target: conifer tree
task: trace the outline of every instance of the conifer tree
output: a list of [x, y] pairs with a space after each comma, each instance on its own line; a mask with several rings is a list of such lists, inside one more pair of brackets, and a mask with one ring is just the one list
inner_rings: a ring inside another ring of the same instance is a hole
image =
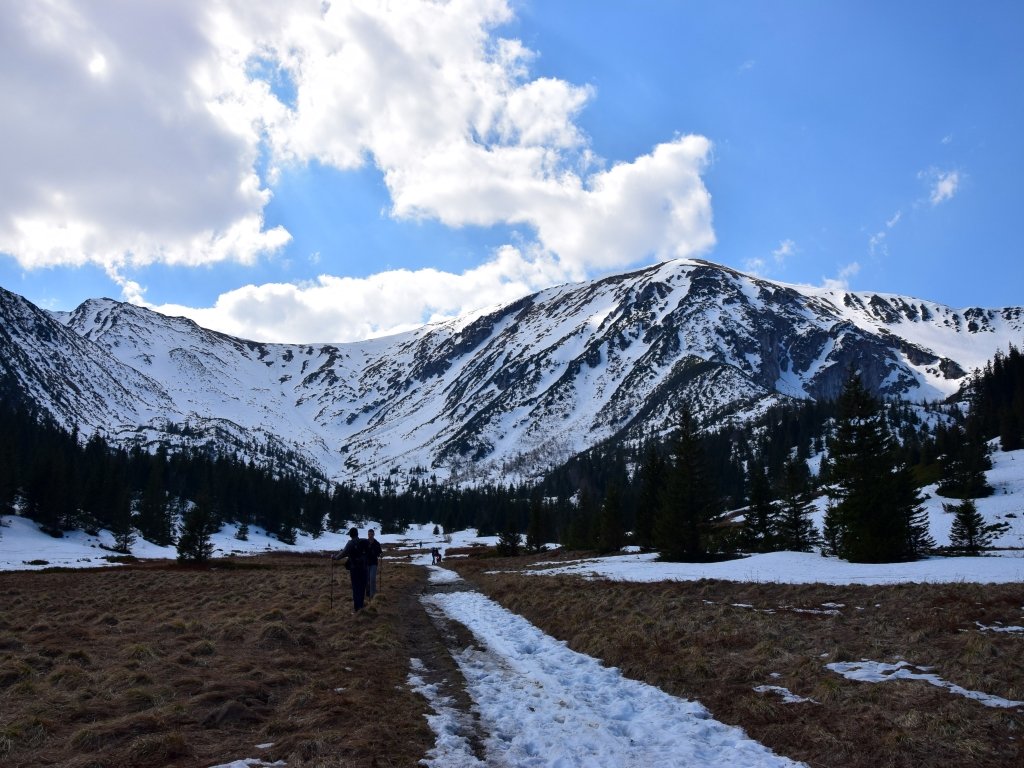
[[593, 496], [587, 488], [583, 486], [578, 493], [578, 502], [571, 514], [571, 518], [567, 529], [566, 546], [571, 549], [592, 549], [595, 545], [597, 522], [597, 510]]
[[623, 547], [625, 534], [623, 523], [623, 512], [621, 500], [621, 494], [617, 483], [613, 483], [609, 487], [602, 505], [599, 520], [598, 543], [598, 550], [603, 553], [617, 552]]
[[711, 543], [711, 526], [715, 511], [707, 481], [703, 452], [690, 411], [685, 407], [679, 418], [679, 428], [673, 445], [671, 462], [666, 471], [666, 482], [655, 521], [655, 542], [663, 559], [677, 561], [702, 561], [707, 559]]
[[173, 523], [164, 480], [166, 460], [166, 452], [162, 449], [148, 461], [149, 467], [147, 479], [139, 502], [138, 527], [144, 538], [165, 547], [173, 542]]
[[965, 430], [956, 425], [945, 441], [945, 452], [940, 461], [943, 477], [937, 489], [939, 494], [951, 498], [965, 499], [986, 497], [992, 494], [992, 489], [987, 482], [985, 471], [992, 468], [979, 419], [973, 416], [968, 418]]
[[772, 498], [770, 483], [763, 467], [758, 464], [751, 464], [749, 484], [750, 490], [747, 510], [744, 521], [742, 535], [743, 546], [749, 551], [762, 553], [775, 550], [775, 533], [777, 517], [777, 510]]
[[957, 504], [943, 504], [944, 511], [955, 515], [950, 534], [950, 547], [965, 555], [977, 555], [984, 549], [990, 548], [996, 537], [1009, 529], [1009, 524], [1004, 522], [991, 524], [986, 524], [985, 519], [978, 510], [973, 500], [966, 499]]
[[645, 449], [637, 480], [638, 490], [634, 517], [635, 521], [634, 536], [636, 543], [643, 548], [654, 547], [654, 528], [656, 516], [664, 489], [666, 474], [666, 462], [654, 442], [649, 442]]
[[195, 502], [185, 513], [177, 545], [177, 559], [182, 562], [203, 563], [209, 560], [213, 553], [212, 537], [221, 527], [214, 512], [208, 492], [204, 490], [199, 493]]
[[496, 548], [499, 555], [506, 557], [518, 556], [522, 540], [520, 534], [515, 528], [511, 520], [499, 536]]
[[120, 553], [129, 554], [136, 539], [131, 500], [127, 487], [124, 483], [120, 483], [115, 494], [110, 514], [111, 524], [111, 529], [115, 542], [114, 549]]
[[909, 560], [920, 556], [928, 540], [921, 516], [920, 502], [905, 466], [898, 465], [895, 458], [894, 441], [887, 428], [880, 405], [864, 387], [858, 376], [851, 376], [840, 397], [837, 429], [830, 446], [831, 466], [830, 504], [825, 521], [825, 537], [828, 548], [841, 558], [856, 562], [892, 562]]
[[818, 533], [810, 516], [813, 508], [808, 487], [808, 472], [806, 462], [793, 456], [784, 465], [780, 502], [780, 509], [777, 521], [776, 534], [778, 546], [783, 550], [805, 552], [811, 551], [818, 538]]
[[1005, 452], [1018, 450], [1024, 446], [1024, 435], [1022, 435], [1021, 421], [1016, 410], [1011, 408], [1005, 410], [1002, 414], [1000, 420], [1000, 429], [999, 434], [1001, 450]]
[[544, 551], [545, 547], [543, 529], [543, 503], [541, 495], [539, 491], [535, 491], [531, 496], [529, 517], [525, 544], [527, 552], [532, 553], [538, 553]]

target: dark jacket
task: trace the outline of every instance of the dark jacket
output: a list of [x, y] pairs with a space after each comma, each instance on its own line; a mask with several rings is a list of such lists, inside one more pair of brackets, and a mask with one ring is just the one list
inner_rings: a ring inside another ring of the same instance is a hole
[[382, 548], [380, 542], [375, 539], [371, 540], [367, 538], [366, 542], [368, 551], [367, 555], [368, 559], [368, 565], [372, 566], [377, 565], [382, 554]]

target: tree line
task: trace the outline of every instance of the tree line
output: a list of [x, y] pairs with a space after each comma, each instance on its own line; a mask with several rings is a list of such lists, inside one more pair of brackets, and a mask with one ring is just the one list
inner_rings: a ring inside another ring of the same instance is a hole
[[[935, 481], [956, 519], [953, 542], [958, 551], [975, 552], [990, 544], [999, 527], [986, 526], [971, 500], [987, 495], [988, 441], [998, 436], [1005, 451], [1022, 446], [1024, 359], [1013, 345], [970, 379], [960, 403], [919, 406], [877, 400], [853, 374], [837, 402], [793, 402], [772, 408], [757, 421], [700, 431], [690, 411], [683, 407], [669, 433], [634, 442], [602, 444], [551, 470], [532, 485], [492, 484], [460, 489], [437, 481], [421, 468], [408, 477], [395, 474], [371, 478], [364, 485], [330, 484], [319, 473], [258, 465], [228, 450], [115, 447], [102, 436], [68, 432], [41, 416], [5, 403], [0, 414], [0, 513], [20, 512], [53, 536], [76, 529], [112, 531], [118, 550], [129, 551], [136, 534], [159, 545], [176, 544], [184, 560], [208, 557], [209, 537], [225, 523], [234, 523], [242, 539], [254, 525], [290, 544], [300, 531], [316, 537], [326, 530], [338, 531], [354, 520], [375, 520], [385, 532], [403, 531], [411, 523], [438, 523], [447, 531], [476, 527], [480, 535], [501, 535], [504, 548], [516, 548], [523, 534], [527, 550], [554, 540], [570, 548], [614, 552], [627, 543], [658, 550], [664, 558], [683, 560], [721, 559], [742, 552], [822, 549], [849, 560], [876, 562], [916, 559], [932, 549], [918, 488]], [[828, 499], [822, 532], [811, 523], [814, 500], [824, 493]], [[813, 475], [807, 462], [820, 462]]]

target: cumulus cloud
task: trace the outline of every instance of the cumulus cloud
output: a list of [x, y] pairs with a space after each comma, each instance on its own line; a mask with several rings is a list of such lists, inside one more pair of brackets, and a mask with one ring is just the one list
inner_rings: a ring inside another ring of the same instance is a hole
[[258, 146], [223, 123], [210, 109], [194, 68], [211, 49], [193, 19], [203, 16], [203, 3], [183, 1], [179, 4], [94, 4], [80, 8], [69, 2], [9, 3], [0, 7], [0, 85], [5, 95], [5, 118], [0, 123], [0, 165], [5, 183], [0, 187], [0, 248], [28, 268], [94, 262], [111, 268], [130, 263], [196, 264], [228, 259], [247, 261], [259, 253], [277, 250], [289, 240], [286, 231], [263, 227], [262, 210], [271, 195], [253, 171]]
[[[507, 0], [393, 3], [247, 0], [186, 0], [160, 5], [54, 1], [0, 6], [0, 77], [8, 113], [0, 124], [0, 249], [28, 268], [98, 262], [138, 299], [132, 268], [156, 262], [192, 266], [231, 260], [246, 264], [287, 247], [292, 235], [281, 227], [267, 228], [262, 215], [281, 172], [315, 162], [344, 172], [373, 164], [381, 173], [391, 198], [389, 215], [404, 219], [430, 218], [452, 227], [522, 224], [536, 235], [522, 264], [498, 252], [476, 271], [437, 280], [460, 296], [460, 286], [491, 277], [486, 294], [502, 294], [541, 261], [561, 277], [582, 278], [594, 271], [630, 266], [646, 259], [695, 255], [713, 246], [710, 197], [700, 177], [710, 156], [710, 142], [701, 136], [675, 136], [638, 158], [608, 162], [594, 156], [575, 119], [595, 92], [551, 77], [530, 78], [533, 52], [496, 31], [513, 17]], [[315, 309], [310, 287], [265, 286], [226, 294], [218, 304], [237, 308], [254, 297], [304, 296], [300, 305]], [[385, 328], [391, 322], [385, 312], [372, 325]], [[363, 284], [337, 279], [359, 294]], [[386, 273], [389, 284], [400, 282], [398, 273]]]
[[189, 317], [201, 325], [242, 337], [281, 342], [339, 342], [397, 333], [433, 321], [464, 315], [467, 309], [501, 304], [568, 278], [562, 266], [549, 255], [506, 246], [498, 250], [490, 260], [460, 274], [431, 269], [385, 271], [362, 279], [324, 275], [306, 285], [283, 283], [246, 286], [221, 295], [212, 308], [195, 308], [170, 304], [150, 307], [167, 315]]

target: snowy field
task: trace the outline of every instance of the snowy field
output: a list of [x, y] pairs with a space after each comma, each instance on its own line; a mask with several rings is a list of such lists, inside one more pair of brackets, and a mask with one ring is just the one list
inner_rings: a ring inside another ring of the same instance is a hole
[[[654, 555], [630, 554], [536, 567], [535, 574], [573, 573], [593, 577], [638, 581], [717, 579], [757, 582], [850, 584], [881, 584], [905, 582], [968, 582], [991, 583], [1024, 582], [1024, 451], [1004, 453], [997, 450], [992, 453], [993, 469], [986, 473], [994, 495], [975, 501], [978, 509], [988, 522], [1006, 522], [1010, 528], [994, 542], [999, 549], [981, 558], [935, 557], [912, 563], [872, 565], [850, 563], [813, 554], [787, 552], [771, 553], [720, 563], [694, 564], [657, 562]], [[58, 540], [42, 533], [32, 521], [16, 516], [4, 516], [0, 530], [0, 570], [20, 570], [59, 567], [85, 568], [111, 565], [113, 536], [105, 530], [93, 537], [81, 531], [71, 532]], [[235, 526], [227, 526], [213, 538], [215, 556], [246, 555], [277, 551], [303, 552], [340, 550], [349, 539], [345, 533], [325, 533], [316, 538], [300, 533], [294, 545], [286, 545], [254, 527], [246, 542], [234, 539]], [[475, 530], [456, 532], [447, 537], [433, 535], [433, 525], [411, 526], [405, 533], [377, 535], [381, 542], [411, 549], [437, 547], [443, 550], [474, 545], [495, 545], [497, 537], [478, 537]], [[931, 535], [939, 546], [948, 545], [953, 516], [943, 510], [943, 504], [956, 503], [936, 495], [934, 485], [922, 489]], [[176, 559], [175, 547], [160, 547], [138, 538], [131, 551], [138, 558]], [[824, 513], [825, 499], [819, 499], [814, 520], [820, 531]], [[381, 530], [377, 523], [356, 522], [363, 537], [369, 527]]]

